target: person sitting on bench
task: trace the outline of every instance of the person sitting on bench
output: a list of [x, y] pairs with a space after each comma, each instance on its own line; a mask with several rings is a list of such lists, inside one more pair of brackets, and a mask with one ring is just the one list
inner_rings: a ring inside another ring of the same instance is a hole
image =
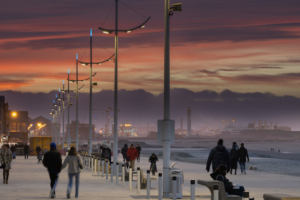
[[[211, 174], [209, 175], [214, 179], [212, 180], [217, 180], [222, 182], [224, 183], [225, 191], [230, 195], [237, 195], [243, 197], [243, 193], [245, 190], [243, 186], [237, 186], [235, 185], [226, 178], [227, 168], [225, 165], [221, 165]], [[254, 200], [254, 198], [252, 198], [248, 200]]]

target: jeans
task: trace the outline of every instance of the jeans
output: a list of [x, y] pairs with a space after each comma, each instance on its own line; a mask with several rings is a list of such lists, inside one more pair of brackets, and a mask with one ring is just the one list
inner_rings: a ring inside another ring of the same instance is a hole
[[69, 178], [68, 191], [67, 191], [69, 195], [71, 192], [73, 180], [74, 175], [75, 177], [75, 198], [79, 197], [78, 196], [79, 184], [79, 179], [80, 171], [79, 173], [75, 173], [69, 174]]
[[238, 195], [242, 197], [243, 197], [243, 193], [245, 190], [243, 186], [240, 186], [239, 190], [238, 191]]
[[25, 159], [29, 159], [28, 158], [29, 153], [28, 152], [24, 152], [25, 158]]
[[49, 172], [50, 180], [51, 180], [50, 185], [52, 192], [54, 192], [55, 194], [55, 190], [58, 180], [59, 173], [54, 172], [56, 173]]
[[245, 169], [245, 162], [240, 162], [241, 172], [241, 173], [245, 173], [244, 172], [246, 173]]

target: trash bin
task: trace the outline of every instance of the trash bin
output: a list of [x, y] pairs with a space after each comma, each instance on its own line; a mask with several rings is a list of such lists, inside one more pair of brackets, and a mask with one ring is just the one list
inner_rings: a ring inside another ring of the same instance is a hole
[[173, 198], [173, 182], [173, 177], [176, 177], [176, 198], [181, 199], [183, 195], [182, 194], [182, 187], [184, 182], [184, 178], [183, 171], [181, 169], [175, 168], [174, 169], [174, 165], [177, 163], [172, 163], [171, 168], [170, 166], [169, 177], [169, 197], [172, 198]]

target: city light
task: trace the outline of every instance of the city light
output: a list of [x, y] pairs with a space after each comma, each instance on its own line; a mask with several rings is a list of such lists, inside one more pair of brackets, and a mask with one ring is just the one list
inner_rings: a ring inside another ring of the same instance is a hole
[[17, 115], [16, 111], [15, 113], [14, 111], [12, 114], [13, 117], [16, 117]]

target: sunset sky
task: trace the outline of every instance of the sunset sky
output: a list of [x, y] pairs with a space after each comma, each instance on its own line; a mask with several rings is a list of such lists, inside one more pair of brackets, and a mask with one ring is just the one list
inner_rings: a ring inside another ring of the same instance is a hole
[[[299, 66], [300, 60], [300, 0], [254, 0], [250, 1], [230, 0], [183, 0], [182, 5], [183, 12], [176, 12], [171, 18], [171, 88], [186, 88], [193, 91], [211, 90], [220, 92], [226, 89], [238, 92], [270, 92], [277, 95], [291, 95], [300, 97], [298, 88], [300, 80]], [[0, 50], [1, 68], [0, 75], [1, 81], [0, 90], [12, 90], [26, 92], [47, 92], [57, 89], [62, 86], [62, 80], [67, 78], [67, 72], [70, 67], [71, 76], [75, 78], [75, 56], [78, 52], [80, 60], [89, 61], [89, 29], [93, 29], [94, 50], [93, 55], [94, 61], [109, 58], [114, 51], [114, 35], [103, 35], [97, 28], [101, 26], [114, 28], [114, 8], [109, 12], [114, 3], [114, 0], [54, 0], [48, 1], [30, 0], [1, 1], [0, 24]], [[163, 86], [163, 56], [164, 22], [163, 18], [164, 6], [164, 0], [121, 0], [119, 4], [119, 20], [120, 28], [129, 28], [141, 24], [148, 16], [152, 16], [145, 28], [136, 30], [129, 34], [124, 33], [120, 34], [119, 45], [119, 88], [128, 90], [142, 89], [155, 94], [162, 92]], [[98, 73], [94, 80], [98, 82], [98, 87], [93, 88], [95, 92], [103, 89], [112, 90], [113, 86], [114, 63], [110, 62], [99, 66], [95, 66], [94, 71]], [[79, 67], [80, 77], [84, 78], [88, 76], [88, 68]], [[127, 5], [141, 14], [137, 13], [125, 6]], [[83, 91], [88, 92], [88, 84]], [[109, 15], [104, 25], [103, 24], [107, 15]]]

